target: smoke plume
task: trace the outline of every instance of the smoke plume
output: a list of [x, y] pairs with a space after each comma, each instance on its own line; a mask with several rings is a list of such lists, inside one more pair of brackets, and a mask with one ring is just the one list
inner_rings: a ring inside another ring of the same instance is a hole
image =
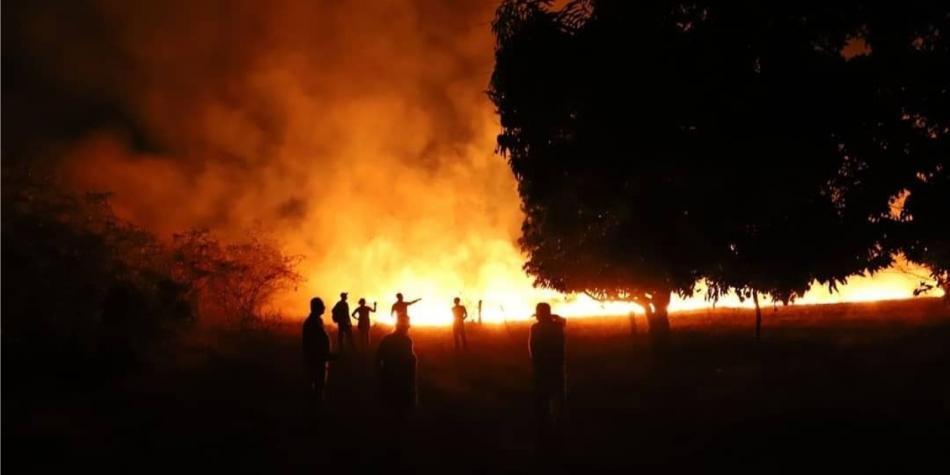
[[529, 315], [531, 300], [552, 295], [531, 290], [516, 243], [521, 217], [515, 182], [503, 159], [493, 153], [497, 122], [485, 92], [493, 64], [490, 24], [496, 2], [491, 0], [255, 1], [45, 1], [6, 2], [4, 14], [4, 75], [5, 161], [12, 155], [51, 160], [74, 190], [111, 191], [117, 214], [162, 236], [193, 227], [209, 227], [227, 240], [253, 229], [267, 231], [286, 245], [286, 252], [303, 255], [304, 286], [274, 304], [291, 315], [303, 315], [310, 295], [320, 295], [331, 301], [340, 290], [379, 301], [385, 311], [395, 292], [427, 299], [420, 306], [433, 321], [450, 319], [447, 310], [453, 296], [460, 295], [471, 308], [484, 298], [486, 314]]

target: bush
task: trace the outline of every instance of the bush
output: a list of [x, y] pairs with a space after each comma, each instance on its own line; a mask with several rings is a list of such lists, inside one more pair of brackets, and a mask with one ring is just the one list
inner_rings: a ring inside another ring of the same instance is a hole
[[223, 244], [214, 239], [208, 230], [192, 230], [174, 235], [172, 252], [175, 264], [174, 271], [175, 279], [190, 289], [192, 302], [202, 316], [210, 322], [243, 328], [264, 324], [268, 319], [264, 306], [276, 292], [296, 286], [302, 280], [295, 270], [301, 256], [287, 256], [282, 253], [276, 243], [263, 237], [258, 233], [252, 233], [240, 243]]
[[104, 194], [75, 195], [59, 191], [49, 180], [22, 180], [3, 186], [2, 240], [2, 330], [5, 378], [45, 380], [64, 379], [68, 381], [124, 371], [136, 366], [151, 347], [174, 333], [181, 324], [194, 316], [185, 298], [185, 289], [171, 277], [168, 255], [152, 235], [115, 217]]
[[46, 387], [90, 383], [119, 376], [147, 362], [154, 349], [195, 319], [246, 327], [265, 321], [264, 305], [274, 293], [300, 281], [294, 269], [299, 258], [284, 256], [274, 242], [255, 236], [236, 244], [221, 244], [206, 230], [177, 234], [171, 243], [163, 243], [150, 233], [114, 216], [107, 194], [78, 195], [62, 191], [52, 180], [5, 173], [2, 200], [2, 333], [4, 382], [15, 390], [32, 391]]

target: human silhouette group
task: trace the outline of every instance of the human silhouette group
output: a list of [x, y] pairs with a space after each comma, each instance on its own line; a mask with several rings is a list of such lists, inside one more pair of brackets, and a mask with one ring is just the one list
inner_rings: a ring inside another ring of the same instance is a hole
[[[531, 362], [535, 410], [539, 442], [556, 440], [563, 424], [566, 400], [565, 319], [552, 313], [549, 303], [537, 303], [534, 317], [537, 321], [529, 328], [528, 355]], [[404, 426], [417, 406], [416, 379], [417, 359], [409, 332], [410, 325], [409, 307], [422, 299], [406, 301], [401, 293], [397, 293], [390, 314], [395, 317], [394, 330], [380, 340], [372, 362], [378, 376], [381, 407], [388, 418]], [[317, 407], [323, 406], [328, 364], [339, 357], [330, 351], [330, 341], [322, 320], [326, 306], [318, 296], [310, 300], [310, 313], [302, 325], [303, 350], [311, 398]], [[371, 320], [369, 315], [377, 310], [376, 301], [370, 308], [361, 297], [358, 307], [351, 313], [347, 302], [348, 293], [343, 292], [331, 311], [332, 319], [337, 325], [338, 351], [342, 351], [345, 344], [355, 351], [356, 347], [350, 319], [357, 319], [360, 346], [364, 352], [369, 353]], [[456, 296], [451, 309], [453, 320], [453, 342], [456, 350], [466, 350], [465, 320], [469, 317], [467, 310]], [[479, 301], [479, 318], [481, 315], [481, 301]]]

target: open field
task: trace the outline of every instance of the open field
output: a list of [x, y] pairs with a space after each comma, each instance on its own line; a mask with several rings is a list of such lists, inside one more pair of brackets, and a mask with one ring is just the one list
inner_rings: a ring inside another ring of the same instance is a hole
[[[534, 448], [525, 324], [469, 326], [469, 352], [455, 354], [449, 328], [417, 328], [412, 331], [419, 360], [419, 412], [413, 422], [401, 468], [418, 472], [473, 473], [524, 473], [551, 466], [576, 473], [621, 468], [657, 468], [672, 472], [719, 467], [762, 472], [868, 468], [878, 471], [907, 471], [912, 467], [947, 468], [950, 451], [950, 309], [934, 298], [912, 301], [764, 309], [762, 343], [752, 342], [753, 311], [724, 309], [672, 315], [674, 338], [667, 354], [651, 352], [641, 318], [638, 336], [632, 336], [627, 318], [579, 319], [568, 321], [569, 387], [569, 436], [563, 451], [547, 455]], [[230, 472], [255, 473], [379, 471], [392, 461], [388, 447], [392, 445], [380, 423], [368, 360], [352, 352], [331, 367], [326, 415], [317, 422], [306, 406], [300, 358], [298, 323], [263, 332], [196, 332], [169, 351], [156, 367], [109, 387], [32, 395], [29, 400], [13, 399], [5, 386], [3, 413], [3, 468], [13, 473], [86, 472]], [[387, 329], [376, 326], [375, 342]]]

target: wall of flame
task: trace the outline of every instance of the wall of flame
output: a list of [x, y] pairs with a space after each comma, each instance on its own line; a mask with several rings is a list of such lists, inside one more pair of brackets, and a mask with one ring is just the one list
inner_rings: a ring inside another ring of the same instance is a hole
[[[118, 117], [55, 146], [64, 178], [77, 190], [112, 190], [117, 213], [164, 236], [189, 227], [210, 227], [227, 239], [252, 229], [277, 236], [291, 253], [303, 255], [304, 285], [274, 300], [273, 307], [294, 318], [305, 315], [309, 296], [320, 295], [330, 302], [341, 291], [379, 303], [383, 321], [396, 292], [424, 299], [412, 309], [416, 324], [447, 324], [452, 297], [460, 296], [474, 315], [480, 299], [484, 320], [529, 318], [535, 301], [548, 300], [563, 315], [622, 314], [637, 309], [625, 303], [599, 303], [582, 296], [565, 296], [534, 287], [521, 269], [523, 258], [516, 246], [521, 217], [515, 183], [503, 159], [494, 154], [497, 120], [484, 93], [492, 67], [492, 39], [489, 27], [496, 2], [490, 0], [446, 2], [440, 0], [323, 2], [246, 0], [194, 2], [182, 0], [134, 2], [105, 0], [33, 6], [28, 2], [17, 15], [25, 35], [25, 46], [45, 73], [74, 94], [94, 97], [120, 111]], [[816, 287], [802, 302], [824, 302], [908, 297], [920, 279], [893, 269], [873, 277], [858, 277], [834, 296]], [[673, 310], [710, 305], [700, 298], [673, 301]], [[718, 305], [750, 305], [730, 298]]]

